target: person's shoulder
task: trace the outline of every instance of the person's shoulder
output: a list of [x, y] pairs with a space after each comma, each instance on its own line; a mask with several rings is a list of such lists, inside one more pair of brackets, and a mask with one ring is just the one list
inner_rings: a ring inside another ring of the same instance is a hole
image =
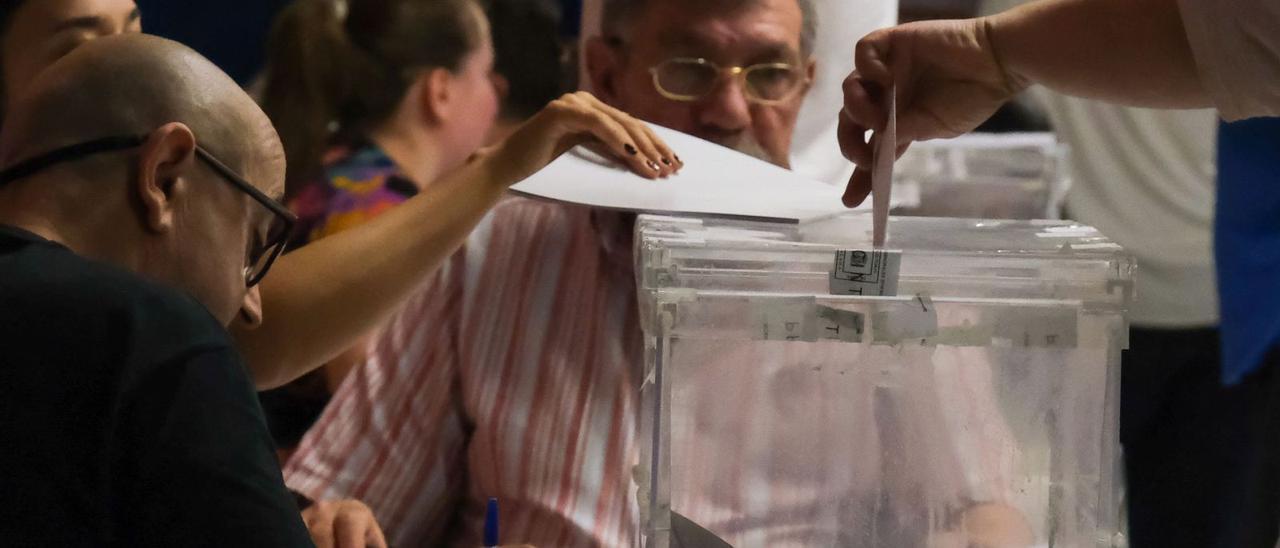
[[361, 225], [385, 213], [419, 193], [417, 185], [404, 174], [389, 157], [373, 144], [356, 147], [343, 146], [333, 149], [324, 165], [322, 177], [298, 187], [288, 205], [298, 218], [297, 227], [289, 248], [296, 249], [311, 242]]
[[85, 258], [63, 249], [46, 248], [33, 251], [41, 256], [36, 264], [39, 270], [16, 275], [5, 299], [16, 304], [28, 299], [31, 306], [43, 311], [46, 318], [60, 317], [63, 324], [110, 325], [112, 332], [124, 336], [158, 342], [157, 347], [185, 344], [217, 347], [230, 345], [225, 329], [206, 308], [186, 293], [119, 267]]
[[335, 200], [353, 200], [358, 201], [371, 197], [377, 197], [385, 189], [402, 200], [417, 194], [416, 185], [406, 178], [396, 164], [377, 146], [370, 144], [333, 146], [324, 154], [319, 171], [312, 177], [300, 181], [290, 200], [290, 206], [301, 218], [324, 215], [332, 206]]
[[389, 181], [399, 182], [406, 180], [396, 163], [380, 148], [371, 144], [363, 144], [336, 148], [332, 151], [324, 163], [324, 182], [336, 191], [363, 194], [388, 186]]

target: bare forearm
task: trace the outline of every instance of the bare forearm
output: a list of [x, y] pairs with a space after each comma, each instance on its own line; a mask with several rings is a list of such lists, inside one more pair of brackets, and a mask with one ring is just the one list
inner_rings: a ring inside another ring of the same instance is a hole
[[345, 351], [359, 335], [374, 329], [397, 309], [397, 305], [456, 249], [492, 205], [499, 200], [506, 186], [494, 183], [486, 161], [475, 160], [416, 197], [361, 226], [322, 239], [283, 257], [262, 285], [263, 323], [254, 330], [236, 329], [235, 335], [260, 390], [282, 385]]
[[365, 224], [318, 241], [283, 258], [262, 288], [263, 324], [254, 330], [235, 329], [235, 334], [259, 389], [279, 386], [334, 358], [395, 312], [406, 296], [454, 252], [491, 206], [499, 200], [507, 187], [538, 171], [577, 144], [590, 143], [610, 153], [617, 162], [650, 179], [674, 173], [682, 165], [674, 153], [644, 124], [582, 91], [556, 99], [495, 147], [477, 153], [466, 165], [432, 185], [420, 195]]
[[1176, 0], [1047, 0], [1031, 3], [986, 19], [988, 33], [997, 57], [1012, 78], [1027, 83], [1039, 83], [1062, 93], [1135, 106], [1159, 108], [1190, 108], [1211, 106], [1197, 73]]

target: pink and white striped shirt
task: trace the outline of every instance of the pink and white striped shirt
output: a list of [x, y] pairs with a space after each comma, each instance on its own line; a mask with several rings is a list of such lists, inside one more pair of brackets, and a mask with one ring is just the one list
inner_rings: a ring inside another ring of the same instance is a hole
[[630, 243], [632, 222], [621, 214], [511, 198], [498, 205], [457, 252], [371, 344], [371, 357], [348, 378], [284, 470], [289, 487], [313, 499], [353, 497], [369, 504], [395, 546], [480, 546], [485, 499], [501, 499], [502, 543], [528, 543], [544, 547], [629, 545], [634, 536], [636, 509], [628, 474], [635, 461], [636, 411], [643, 356]]

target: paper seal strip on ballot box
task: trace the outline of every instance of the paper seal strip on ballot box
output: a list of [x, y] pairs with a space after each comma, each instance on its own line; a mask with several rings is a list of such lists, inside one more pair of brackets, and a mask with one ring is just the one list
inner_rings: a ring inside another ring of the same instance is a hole
[[834, 295], [887, 296], [896, 296], [901, 263], [901, 251], [875, 250], [870, 251], [858, 250], [842, 251], [835, 252], [834, 266], [829, 281], [829, 292]]

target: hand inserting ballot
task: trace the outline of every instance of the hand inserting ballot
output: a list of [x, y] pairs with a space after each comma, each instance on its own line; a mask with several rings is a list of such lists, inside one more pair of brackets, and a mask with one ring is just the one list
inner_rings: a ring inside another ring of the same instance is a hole
[[857, 165], [844, 197], [844, 205], [852, 207], [861, 203], [871, 190], [872, 145], [865, 136], [869, 130], [880, 131], [887, 122], [883, 93], [897, 84], [897, 151], [900, 155], [912, 141], [954, 137], [972, 130], [988, 118], [1004, 103], [1025, 87], [1026, 83], [1011, 75], [1004, 69], [993, 49], [990, 23], [984, 19], [959, 21], [934, 21], [913, 23], [877, 31], [859, 41], [855, 53], [855, 70], [844, 82], [845, 104], [840, 114], [839, 141], [843, 155]]

